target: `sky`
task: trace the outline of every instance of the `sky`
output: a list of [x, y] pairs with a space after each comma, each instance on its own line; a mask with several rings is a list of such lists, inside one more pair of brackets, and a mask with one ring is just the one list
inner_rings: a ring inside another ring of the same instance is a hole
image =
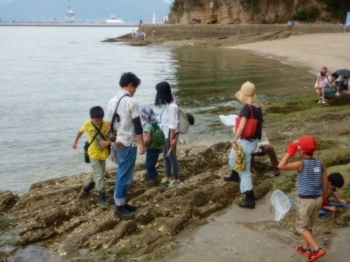
[[[71, 0], [73, 10], [77, 20], [98, 20], [108, 18], [110, 13], [114, 12], [118, 19], [129, 20], [145, 19], [152, 16], [153, 12], [155, 12], [157, 16], [163, 16], [169, 13], [172, 0]], [[67, 0], [0, 0], [0, 17], [4, 21], [34, 21], [56, 19], [59, 21], [64, 20], [67, 7]]]

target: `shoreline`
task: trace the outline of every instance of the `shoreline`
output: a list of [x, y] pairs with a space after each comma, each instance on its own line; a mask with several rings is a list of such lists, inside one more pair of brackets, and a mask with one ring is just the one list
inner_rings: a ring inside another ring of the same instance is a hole
[[267, 41], [245, 44], [229, 47], [230, 48], [245, 50], [258, 55], [267, 56], [272, 56], [272, 59], [285, 61], [295, 66], [302, 64], [312, 68], [312, 73], [316, 73], [324, 65], [328, 67], [329, 73], [338, 69], [349, 68], [350, 66], [350, 54], [349, 49], [350, 37], [350, 33], [333, 33], [331, 34], [294, 35], [286, 39], [278, 39], [271, 41]]
[[[225, 183], [222, 178], [229, 172], [227, 164], [227, 152], [230, 148], [229, 143], [220, 143], [210, 147], [198, 146], [179, 150], [179, 160], [184, 172], [184, 186], [167, 190], [161, 187], [146, 188], [142, 179], [144, 172], [144, 165], [138, 165], [130, 193], [131, 202], [139, 206], [136, 219], [131, 221], [121, 221], [113, 217], [113, 205], [104, 213], [94, 206], [96, 194], [82, 195], [80, 191], [86, 174], [77, 175], [44, 181], [32, 185], [29, 192], [20, 197], [7, 195], [7, 207], [1, 211], [4, 198], [0, 200], [0, 216], [17, 218], [13, 221], [5, 221], [5, 227], [0, 229], [0, 234], [16, 227], [20, 229], [19, 239], [8, 243], [14, 248], [8, 252], [0, 252], [0, 262], [2, 257], [7, 258], [12, 255], [23, 246], [43, 246], [55, 252], [64, 259], [75, 260], [83, 256], [96, 261], [105, 261], [106, 255], [124, 259], [153, 260], [162, 256], [178, 246], [176, 234], [187, 228], [199, 227], [210, 220], [209, 215], [225, 210], [225, 213], [238, 209], [231, 204], [240, 200], [237, 183]], [[343, 96], [331, 100], [327, 106], [316, 106], [314, 93], [267, 106], [264, 110], [264, 117], [268, 124], [265, 130], [279, 157], [284, 153], [287, 142], [295, 139], [305, 132], [318, 136], [320, 149], [315, 156], [322, 160], [330, 170], [346, 172], [346, 186], [340, 192], [350, 198], [350, 176], [348, 172], [349, 165], [340, 166], [350, 161], [350, 147], [347, 106], [350, 100], [349, 96]], [[266, 231], [260, 217], [250, 217], [249, 223], [237, 225], [239, 239], [249, 239], [254, 245], [248, 242], [242, 242], [238, 251], [242, 261], [258, 260], [265, 256], [272, 260], [279, 249], [277, 245], [288, 246], [295, 241], [295, 232], [290, 230], [294, 212], [279, 224], [270, 223], [282, 236], [278, 237], [275, 231], [271, 232]], [[266, 158], [258, 158], [254, 177], [258, 198], [263, 198], [270, 189], [279, 188], [286, 192], [294, 191], [294, 176], [286, 171], [279, 177], [270, 177], [265, 175], [268, 171], [270, 161]], [[223, 246], [216, 246], [216, 258], [221, 254], [223, 261], [232, 261], [232, 256], [238, 256], [234, 248], [229, 250], [235, 243], [226, 242], [235, 238], [235, 227], [230, 230], [214, 228], [218, 233], [203, 244], [206, 249], [211, 241], [216, 242], [215, 236], [225, 237], [227, 241], [217, 241]], [[336, 213], [336, 225], [325, 225], [332, 219], [330, 214], [323, 219], [324, 230], [317, 231], [322, 237], [322, 243], [328, 248], [332, 243], [334, 227], [341, 225], [349, 231], [349, 210]], [[280, 41], [290, 42], [290, 48], [297, 46], [293, 39], [301, 36], [293, 36], [287, 39], [259, 42], [251, 44], [262, 55], [278, 56], [277, 46], [281, 46]], [[266, 250], [263, 256], [247, 251], [257, 245], [259, 251], [267, 247], [262, 243], [273, 233], [276, 237], [272, 251]], [[106, 191], [111, 202], [114, 181], [112, 169], [106, 177]], [[268, 213], [269, 204], [259, 205], [255, 211], [247, 211], [240, 214], [257, 214], [262, 209]], [[314, 53], [310, 53], [305, 59], [310, 59], [309, 67], [316, 71], [318, 61], [311, 60]], [[298, 261], [292, 249], [283, 251], [291, 261]], [[252, 231], [263, 231], [259, 236], [262, 241], [258, 244]], [[331, 251], [329, 257], [345, 258], [336, 251]], [[263, 53], [264, 45], [271, 46], [271, 53]], [[243, 222], [235, 217], [225, 223]], [[205, 253], [199, 250], [203, 260], [208, 258]], [[78, 254], [83, 248], [87, 255]], [[295, 53], [290, 52], [288, 57], [293, 58]], [[315, 48], [314, 52], [318, 54], [319, 49]], [[160, 159], [159, 170], [163, 165]], [[335, 136], [329, 137], [330, 131]], [[345, 121], [339, 126], [339, 121]], [[213, 221], [220, 221], [222, 217]], [[290, 238], [284, 237], [293, 234]], [[1, 197], [6, 196], [0, 192]]]

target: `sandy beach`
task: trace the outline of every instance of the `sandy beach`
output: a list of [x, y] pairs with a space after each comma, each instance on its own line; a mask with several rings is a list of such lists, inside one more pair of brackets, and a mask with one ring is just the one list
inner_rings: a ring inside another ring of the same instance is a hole
[[324, 65], [332, 72], [338, 69], [350, 68], [350, 54], [349, 49], [350, 37], [350, 33], [329, 33], [327, 34], [319, 34], [295, 35], [288, 38], [269, 41], [258, 42], [231, 47], [232, 48], [250, 51], [262, 55], [273, 56], [288, 62], [302, 64], [309, 66], [312, 70], [313, 73], [317, 71]]

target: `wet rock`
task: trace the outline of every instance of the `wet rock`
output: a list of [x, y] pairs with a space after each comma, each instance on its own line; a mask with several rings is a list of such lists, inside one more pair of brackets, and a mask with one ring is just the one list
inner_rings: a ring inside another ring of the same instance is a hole
[[11, 192], [3, 192], [5, 193], [0, 193], [0, 215], [1, 215], [6, 212], [9, 212], [17, 202], [19, 198], [19, 196], [14, 194]]

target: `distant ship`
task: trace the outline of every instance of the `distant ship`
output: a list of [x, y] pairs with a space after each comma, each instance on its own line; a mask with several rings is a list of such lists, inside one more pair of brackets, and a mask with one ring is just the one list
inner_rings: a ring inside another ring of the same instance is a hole
[[106, 20], [106, 23], [120, 24], [124, 24], [125, 22], [121, 20], [115, 18], [117, 17], [112, 13], [114, 12], [112, 12], [108, 20]]

